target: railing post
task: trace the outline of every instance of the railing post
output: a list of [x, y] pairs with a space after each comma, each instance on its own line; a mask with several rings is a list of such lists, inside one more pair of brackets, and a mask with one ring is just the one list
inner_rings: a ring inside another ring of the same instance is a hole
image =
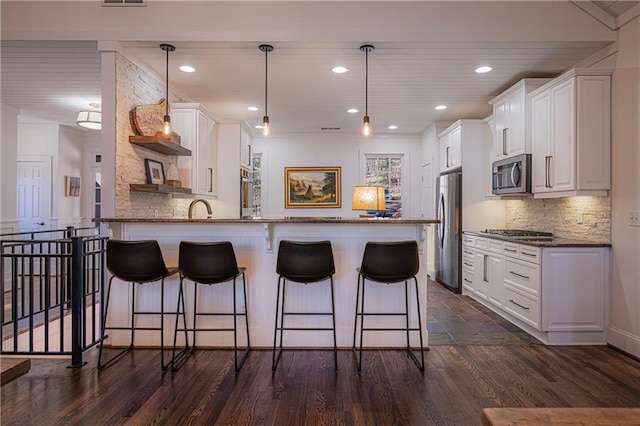
[[74, 368], [83, 366], [85, 363], [82, 358], [83, 346], [82, 337], [83, 339], [84, 300], [82, 260], [83, 260], [83, 238], [75, 236], [71, 238], [71, 343], [72, 361], [70, 367]]

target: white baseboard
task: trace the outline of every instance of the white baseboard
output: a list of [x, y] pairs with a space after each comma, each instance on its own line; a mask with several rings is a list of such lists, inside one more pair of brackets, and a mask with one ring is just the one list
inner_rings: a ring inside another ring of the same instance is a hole
[[636, 357], [640, 358], [640, 336], [634, 335], [631, 333], [613, 326], [609, 326], [608, 331], [607, 343], [612, 346]]

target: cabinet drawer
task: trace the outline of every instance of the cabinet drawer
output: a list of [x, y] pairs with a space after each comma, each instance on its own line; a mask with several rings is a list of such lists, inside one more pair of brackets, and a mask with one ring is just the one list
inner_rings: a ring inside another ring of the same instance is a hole
[[519, 256], [519, 248], [518, 244], [508, 243], [504, 243], [503, 252], [504, 255], [509, 257], [518, 258]]
[[487, 243], [487, 249], [491, 252], [502, 254], [503, 250], [503, 242], [501, 241], [489, 239]]
[[539, 267], [536, 265], [525, 264], [522, 262], [518, 262], [506, 257], [505, 262], [505, 283], [524, 291], [533, 295], [539, 295]]
[[540, 249], [532, 246], [520, 245], [519, 248], [519, 258], [526, 261], [535, 263], [539, 265], [539, 257]]
[[463, 256], [462, 263], [462, 268], [466, 270], [473, 271], [475, 270], [475, 261], [473, 257], [472, 256], [468, 257], [467, 256]]
[[488, 245], [488, 240], [484, 238], [475, 238], [475, 247], [483, 249], [487, 249]]
[[463, 288], [471, 292], [475, 292], [474, 286], [473, 283], [474, 276], [473, 272], [468, 271], [464, 269], [462, 275], [463, 279], [463, 283], [462, 281]]
[[468, 245], [473, 246], [475, 243], [475, 237], [471, 235], [463, 234], [463, 245]]
[[540, 315], [539, 302], [538, 298], [527, 295], [508, 285], [505, 285], [505, 296], [504, 309], [508, 312], [522, 320], [526, 323], [540, 330]]

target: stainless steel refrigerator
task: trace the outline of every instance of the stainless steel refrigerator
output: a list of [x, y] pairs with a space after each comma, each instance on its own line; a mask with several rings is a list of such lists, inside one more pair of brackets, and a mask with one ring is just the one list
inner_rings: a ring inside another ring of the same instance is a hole
[[453, 173], [443, 174], [438, 177], [436, 183], [436, 206], [437, 217], [440, 221], [436, 228], [435, 259], [436, 281], [448, 288], [455, 293], [461, 293], [461, 279], [462, 217], [461, 201], [462, 189], [462, 172], [454, 172]]

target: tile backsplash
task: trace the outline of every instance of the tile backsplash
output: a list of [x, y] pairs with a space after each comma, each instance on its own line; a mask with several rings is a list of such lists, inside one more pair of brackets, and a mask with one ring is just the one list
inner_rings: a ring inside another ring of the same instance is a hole
[[591, 197], [582, 196], [564, 198], [507, 200], [506, 205], [506, 227], [510, 229], [523, 229], [550, 232], [559, 237], [601, 242], [610, 242], [610, 235], [611, 231], [610, 222], [611, 201], [609, 197]]

